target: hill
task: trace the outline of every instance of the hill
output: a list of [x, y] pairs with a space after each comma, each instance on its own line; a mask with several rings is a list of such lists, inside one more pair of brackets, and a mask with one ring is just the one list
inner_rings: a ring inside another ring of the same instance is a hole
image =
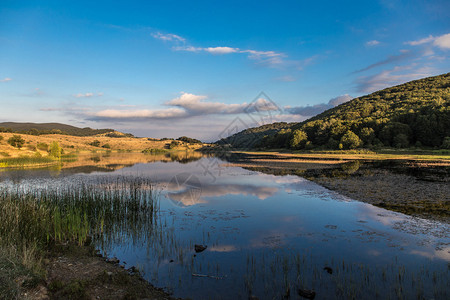
[[58, 134], [78, 136], [92, 136], [100, 134], [111, 133], [115, 131], [112, 129], [92, 129], [88, 127], [82, 128], [60, 123], [24, 123], [8, 122], [0, 123], [0, 132], [13, 132], [18, 133], [35, 135], [52, 134]]
[[361, 147], [369, 148], [390, 147], [404, 148], [412, 146], [421, 147], [433, 147], [450, 148], [450, 73], [442, 75], [420, 79], [372, 93], [368, 95], [357, 98], [326, 111], [301, 123], [292, 123], [280, 128], [275, 128], [271, 131], [265, 129], [268, 125], [243, 131], [234, 135], [232, 139], [225, 139], [234, 147], [239, 148], [244, 143], [233, 144], [234, 139], [239, 141], [252, 132], [262, 132], [255, 142], [255, 136], [252, 136], [255, 147], [266, 148], [315, 149], [349, 149]]

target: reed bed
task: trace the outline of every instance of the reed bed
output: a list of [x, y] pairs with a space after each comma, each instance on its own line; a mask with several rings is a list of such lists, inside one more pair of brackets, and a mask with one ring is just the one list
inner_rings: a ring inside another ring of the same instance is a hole
[[[16, 261], [33, 274], [43, 274], [41, 261], [45, 255], [46, 251], [56, 244], [77, 243], [81, 245], [93, 240], [96, 245], [110, 244], [118, 239], [123, 240], [125, 235], [127, 239], [138, 240], [144, 235], [153, 235], [158, 207], [157, 194], [152, 184], [148, 179], [136, 177], [119, 177], [115, 178], [105, 177], [89, 178], [83, 177], [65, 184], [61, 182], [50, 186], [12, 185], [0, 187], [0, 266], [2, 261], [8, 262]], [[7, 286], [7, 282], [1, 281], [0, 288]]]

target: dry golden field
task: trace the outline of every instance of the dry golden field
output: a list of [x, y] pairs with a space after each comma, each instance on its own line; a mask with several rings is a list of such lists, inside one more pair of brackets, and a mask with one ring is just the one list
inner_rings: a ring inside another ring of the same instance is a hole
[[[30, 156], [35, 155], [37, 151], [43, 156], [48, 155], [47, 151], [36, 149], [37, 143], [45, 143], [49, 145], [56, 140], [66, 153], [89, 151], [107, 151], [105, 150], [140, 152], [146, 149], [165, 149], [171, 142], [171, 140], [150, 140], [147, 138], [140, 138], [128, 137], [114, 138], [103, 135], [84, 137], [73, 136], [54, 134], [37, 136], [33, 135], [10, 133], [0, 133], [3, 138], [0, 142], [0, 158], [5, 157], [9, 157]], [[20, 149], [13, 147], [7, 143], [7, 140], [14, 135], [20, 135], [25, 141], [25, 145]], [[202, 144], [190, 144], [179, 141], [179, 145], [172, 150], [194, 150], [200, 148]], [[97, 140], [100, 142], [98, 148], [89, 144]], [[104, 145], [109, 145], [109, 148], [105, 148]]]

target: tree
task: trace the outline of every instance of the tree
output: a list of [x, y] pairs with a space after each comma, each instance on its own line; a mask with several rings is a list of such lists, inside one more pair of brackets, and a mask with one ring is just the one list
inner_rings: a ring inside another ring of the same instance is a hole
[[450, 149], [450, 137], [445, 137], [442, 144], [441, 148], [446, 149]]
[[95, 140], [92, 142], [88, 144], [95, 147], [100, 147], [100, 141], [99, 140]]
[[394, 147], [399, 148], [405, 148], [409, 146], [409, 143], [408, 136], [404, 134], [399, 134], [394, 137], [393, 142]]
[[49, 152], [49, 156], [54, 157], [52, 158], [60, 159], [61, 157], [62, 152], [62, 148], [59, 146], [58, 142], [55, 141], [51, 143]]
[[16, 147], [20, 149], [25, 144], [25, 140], [19, 135], [13, 135], [12, 137], [8, 139], [8, 142], [11, 146]]
[[293, 149], [300, 149], [304, 148], [308, 140], [308, 137], [306, 133], [302, 130], [301, 130], [298, 129], [293, 132], [292, 137], [290, 143], [290, 147]]
[[361, 139], [353, 132], [349, 130], [342, 136], [342, 137], [340, 141], [344, 149], [354, 149], [360, 146], [362, 143]]

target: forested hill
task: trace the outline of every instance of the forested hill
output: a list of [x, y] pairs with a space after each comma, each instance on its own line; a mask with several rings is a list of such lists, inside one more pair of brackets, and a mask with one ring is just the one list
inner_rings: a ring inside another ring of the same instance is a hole
[[391, 147], [404, 148], [413, 146], [420, 147], [433, 147], [450, 148], [450, 73], [417, 80], [389, 88], [364, 96], [354, 99], [322, 113], [301, 123], [292, 123], [289, 127], [267, 134], [255, 143], [256, 147], [271, 148], [312, 149], [348, 149], [362, 147], [370, 148], [377, 147]]
[[36, 135], [47, 134], [61, 134], [77, 136], [91, 136], [99, 134], [114, 132], [114, 129], [92, 129], [88, 127], [82, 128], [60, 123], [24, 123], [8, 122], [0, 123], [0, 132], [15, 132], [19, 133]]

